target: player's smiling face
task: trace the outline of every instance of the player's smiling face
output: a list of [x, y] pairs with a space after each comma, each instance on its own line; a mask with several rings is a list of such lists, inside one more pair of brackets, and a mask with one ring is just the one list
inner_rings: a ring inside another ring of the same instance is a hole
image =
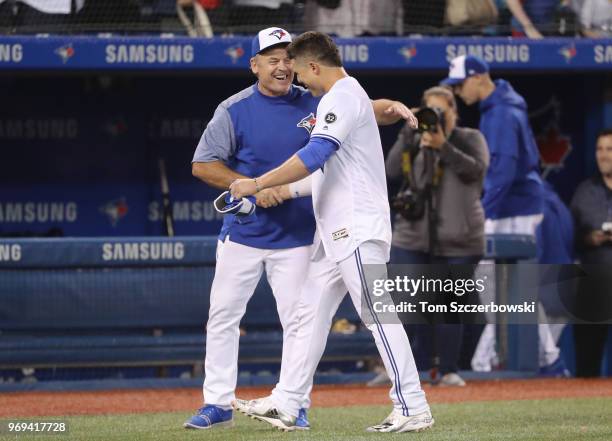
[[297, 76], [297, 81], [308, 88], [314, 96], [319, 96], [324, 94], [326, 92], [319, 86], [318, 75], [316, 75], [317, 66], [307, 60], [298, 56], [294, 61], [294, 70]]
[[286, 95], [288, 92], [294, 77], [293, 66], [293, 61], [288, 56], [285, 48], [274, 48], [259, 54], [251, 59], [251, 71], [258, 77], [259, 83], [259, 89], [264, 95], [273, 96], [279, 96]]

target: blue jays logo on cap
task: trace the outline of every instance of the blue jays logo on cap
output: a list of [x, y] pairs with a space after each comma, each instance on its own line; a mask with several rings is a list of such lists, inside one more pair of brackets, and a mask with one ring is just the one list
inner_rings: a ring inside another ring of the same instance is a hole
[[276, 29], [269, 34], [271, 36], [278, 38], [279, 42], [283, 37], [284, 36], [288, 34], [284, 31], [285, 30], [279, 28], [280, 29]]
[[260, 31], [254, 38], [252, 42], [252, 50], [251, 55], [254, 56], [258, 54], [264, 50], [279, 44], [288, 44], [292, 42], [291, 35], [285, 30], [278, 27], [272, 27]]
[[487, 63], [479, 57], [472, 55], [461, 55], [450, 61], [449, 74], [447, 78], [441, 82], [441, 84], [448, 85], [454, 85], [462, 83], [463, 81], [472, 76], [485, 73], [489, 71], [489, 67]]

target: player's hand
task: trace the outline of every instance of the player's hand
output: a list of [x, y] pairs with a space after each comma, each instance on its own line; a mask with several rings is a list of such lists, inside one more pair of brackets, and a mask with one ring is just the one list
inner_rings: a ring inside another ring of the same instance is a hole
[[444, 134], [440, 125], [438, 124], [436, 133], [434, 133], [427, 131], [422, 134], [421, 141], [421, 146], [436, 149], [440, 149], [445, 142], [446, 142], [446, 138]]
[[255, 194], [256, 201], [256, 205], [263, 208], [268, 208], [277, 206], [283, 203], [284, 200], [282, 196], [280, 191], [281, 187], [275, 187], [271, 188], [265, 189]]
[[386, 109], [382, 112], [386, 115], [399, 118], [406, 120], [411, 128], [417, 128], [418, 123], [417, 119], [413, 113], [407, 106], [402, 103], [398, 101], [393, 101], [391, 105]]
[[232, 196], [236, 199], [240, 199], [244, 197], [253, 195], [257, 192], [257, 188], [256, 183], [254, 179], [237, 179], [231, 184], [229, 189]]

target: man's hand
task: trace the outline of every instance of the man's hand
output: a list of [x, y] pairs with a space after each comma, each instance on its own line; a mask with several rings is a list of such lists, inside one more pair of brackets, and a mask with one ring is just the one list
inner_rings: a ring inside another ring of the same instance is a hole
[[428, 147], [439, 150], [446, 141], [446, 138], [444, 134], [440, 125], [438, 124], [436, 133], [432, 133], [427, 131], [422, 134], [421, 141], [421, 147]]
[[236, 199], [240, 199], [244, 197], [254, 195], [257, 191], [257, 187], [255, 179], [237, 179], [231, 183], [229, 189], [232, 196]]
[[393, 118], [402, 119], [406, 120], [411, 128], [417, 128], [418, 124], [418, 120], [413, 113], [407, 106], [402, 103], [398, 101], [392, 101], [391, 104], [382, 112], [386, 115]]
[[256, 205], [263, 208], [268, 208], [277, 206], [283, 203], [284, 199], [281, 192], [282, 186], [278, 186], [280, 187], [276, 187], [262, 190], [255, 194], [256, 201]]

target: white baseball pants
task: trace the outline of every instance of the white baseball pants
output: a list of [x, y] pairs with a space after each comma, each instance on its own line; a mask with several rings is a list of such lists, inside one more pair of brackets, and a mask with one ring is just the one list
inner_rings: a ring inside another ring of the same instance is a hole
[[[207, 324], [205, 368], [205, 377], [203, 386], [204, 402], [226, 408], [230, 407], [235, 396], [238, 368], [239, 324], [245, 312], [247, 304], [253, 294], [264, 270], [264, 268], [277, 304], [277, 308], [283, 331], [282, 363], [280, 376], [282, 382], [290, 369], [290, 364], [285, 361], [290, 356], [290, 352], [300, 350], [295, 341], [297, 336], [298, 320], [297, 312], [300, 292], [308, 267], [311, 247], [307, 246], [288, 249], [271, 250], [254, 248], [236, 243], [227, 238], [224, 242], [219, 242], [217, 248], [217, 260], [210, 298], [209, 318]], [[300, 407], [309, 407], [308, 392]]]
[[[323, 354], [333, 317], [341, 301], [348, 291], [355, 307], [362, 318], [366, 316], [373, 317], [375, 321], [367, 326], [372, 333], [382, 359], [393, 384], [389, 394], [394, 406], [406, 416], [426, 411], [429, 407], [422, 389], [409, 341], [401, 323], [390, 324], [380, 323], [372, 309], [372, 305], [368, 299], [363, 306], [361, 300], [370, 298], [361, 294], [370, 284], [364, 278], [363, 264], [386, 264], [388, 252], [386, 250], [387, 245], [381, 242], [369, 241], [360, 245], [353, 255], [338, 263], [332, 261], [324, 257], [311, 261], [301, 294], [299, 309], [299, 325], [297, 341], [300, 351], [292, 351], [288, 360], [282, 360], [290, 362], [291, 375], [285, 376], [272, 393], [272, 398], [276, 406], [293, 416], [297, 416], [302, 398], [312, 386], [314, 373]], [[386, 277], [386, 269], [378, 277]]]

